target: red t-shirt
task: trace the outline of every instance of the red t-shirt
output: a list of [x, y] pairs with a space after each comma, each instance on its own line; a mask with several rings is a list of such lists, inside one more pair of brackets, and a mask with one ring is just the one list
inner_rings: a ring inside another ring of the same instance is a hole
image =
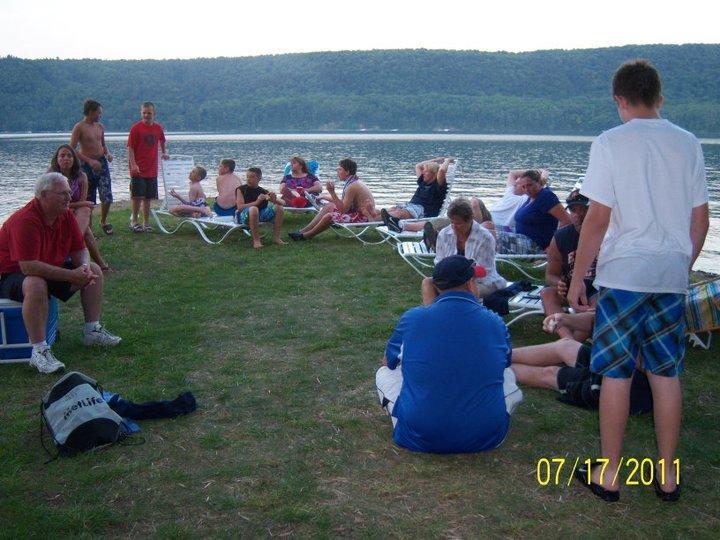
[[128, 139], [127, 147], [132, 149], [134, 153], [135, 159], [140, 171], [140, 176], [146, 178], [158, 177], [158, 144], [166, 140], [162, 126], [156, 122], [149, 126], [140, 121], [131, 126]]
[[47, 225], [44, 220], [42, 212], [38, 199], [33, 198], [27, 205], [10, 216], [0, 229], [0, 273], [5, 274], [20, 271], [19, 262], [36, 260], [59, 267], [63, 266], [64, 261], [69, 254], [85, 248], [83, 237], [72, 210], [67, 211], [58, 217], [52, 225]]

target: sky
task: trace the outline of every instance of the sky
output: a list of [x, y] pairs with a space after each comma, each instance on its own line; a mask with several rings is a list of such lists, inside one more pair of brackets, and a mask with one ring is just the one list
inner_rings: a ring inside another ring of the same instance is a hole
[[91, 58], [114, 59], [230, 57], [317, 51], [425, 48], [515, 52], [549, 49], [571, 49], [657, 43], [720, 43], [715, 2], [704, 0], [605, 0], [599, 1], [567, 0], [463, 0], [346, 0], [334, 1], [304, 0], [176, 1], [100, 0], [0, 0], [0, 56], [10, 55], [22, 58]]

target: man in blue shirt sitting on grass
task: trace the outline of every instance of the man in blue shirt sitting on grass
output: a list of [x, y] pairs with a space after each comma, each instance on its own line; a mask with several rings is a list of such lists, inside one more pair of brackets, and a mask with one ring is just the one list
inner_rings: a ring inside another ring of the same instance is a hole
[[464, 453], [484, 451], [498, 447], [505, 439], [510, 424], [510, 414], [522, 399], [522, 393], [517, 387], [514, 374], [510, 368], [510, 340], [506, 326], [497, 315], [483, 307], [473, 293], [475, 274], [473, 261], [457, 255], [444, 258], [435, 268], [432, 281], [441, 293], [430, 306], [412, 308], [401, 317], [387, 345], [383, 365], [377, 372], [376, 383], [381, 402], [391, 416], [394, 427], [393, 439], [398, 445], [414, 451], [440, 453]]

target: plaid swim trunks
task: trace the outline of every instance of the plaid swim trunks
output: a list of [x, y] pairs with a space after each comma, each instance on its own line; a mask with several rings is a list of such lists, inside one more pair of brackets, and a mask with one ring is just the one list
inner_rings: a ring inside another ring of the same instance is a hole
[[675, 293], [642, 293], [601, 287], [598, 298], [593, 338], [591, 371], [612, 378], [628, 378], [632, 376], [637, 358], [647, 371], [659, 376], [676, 377], [684, 370], [682, 362], [685, 351], [685, 295]]
[[334, 223], [363, 223], [368, 222], [368, 218], [360, 212], [356, 212], [342, 213], [336, 210], [329, 212]]

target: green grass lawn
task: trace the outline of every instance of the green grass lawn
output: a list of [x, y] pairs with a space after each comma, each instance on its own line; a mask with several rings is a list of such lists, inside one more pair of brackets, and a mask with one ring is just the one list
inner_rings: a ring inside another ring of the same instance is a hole
[[[143, 445], [119, 446], [49, 463], [38, 438], [40, 397], [58, 377], [39, 374], [25, 363], [1, 366], [0, 399], [0, 537], [131, 536], [135, 537], [336, 536], [369, 537], [573, 537], [589, 535], [603, 537], [718, 537], [720, 531], [720, 434], [717, 343], [709, 352], [688, 351], [684, 381], [685, 410], [679, 451], [684, 495], [678, 504], [660, 503], [649, 486], [624, 486], [619, 504], [607, 505], [576, 484], [566, 485], [573, 460], [597, 456], [599, 449], [597, 414], [560, 404], [551, 392], [524, 388], [526, 399], [514, 416], [509, 434], [501, 449], [477, 455], [440, 456], [411, 453], [392, 444], [390, 423], [378, 403], [373, 380], [386, 341], [401, 313], [419, 302], [419, 277], [386, 245], [367, 247], [328, 232], [311, 241], [253, 251], [250, 239], [239, 233], [219, 246], [206, 245], [190, 227], [173, 236], [131, 233], [119, 224], [127, 223], [127, 212], [113, 212], [116, 235], [100, 238], [100, 247], [115, 271], [107, 280], [104, 323], [124, 340], [114, 349], [86, 349], [81, 343], [82, 314], [76, 298], [61, 307], [61, 340], [53, 349], [69, 370], [80, 370], [98, 379], [105, 387], [135, 401], [173, 398], [184, 389], [194, 392], [199, 404], [198, 412], [175, 420], [141, 421]], [[652, 416], [630, 418], [624, 456], [654, 457]], [[540, 486], [536, 473], [538, 460], [555, 456], [569, 460], [558, 485]], [[547, 341], [536, 318], [512, 327], [514, 346]], [[290, 216], [285, 231], [296, 229], [309, 218]]]

